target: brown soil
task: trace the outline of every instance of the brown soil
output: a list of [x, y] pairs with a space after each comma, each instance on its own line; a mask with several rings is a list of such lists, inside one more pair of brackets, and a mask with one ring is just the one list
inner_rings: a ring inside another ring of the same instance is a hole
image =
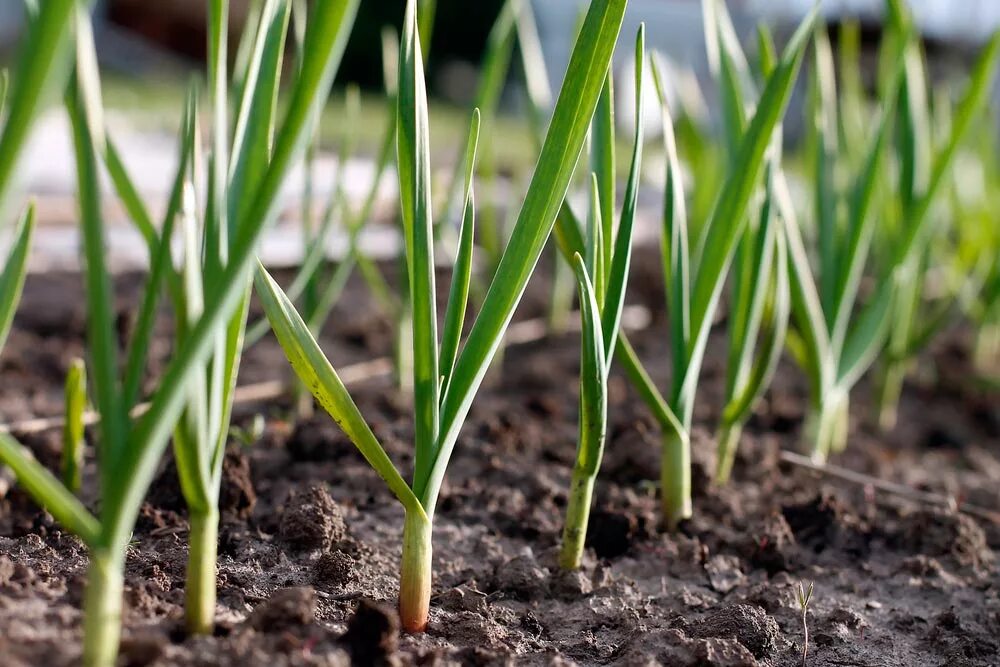
[[[780, 462], [780, 449], [796, 449], [803, 417], [805, 382], [787, 365], [747, 429], [731, 486], [718, 490], [707, 483], [714, 452], [709, 430], [696, 437], [695, 518], [671, 536], [657, 527], [658, 434], [654, 423], [621, 376], [612, 378], [609, 440], [582, 572], [560, 574], [554, 561], [575, 445], [577, 340], [567, 335], [509, 349], [502, 370], [475, 403], [448, 474], [435, 524], [434, 587], [430, 628], [423, 636], [400, 636], [394, 610], [402, 510], [344, 436], [324, 417], [291, 424], [287, 402], [258, 407], [268, 418], [265, 436], [250, 447], [232, 444], [226, 463], [219, 551], [219, 625], [214, 637], [187, 638], [180, 625], [187, 530], [184, 507], [169, 461], [152, 489], [129, 552], [122, 665], [254, 665], [427, 664], [801, 665], [803, 630], [795, 593], [801, 582], [814, 582], [808, 666], [995, 665], [1000, 647], [1000, 579], [992, 550], [1000, 547], [998, 525], [824, 477]], [[955, 332], [922, 360], [916, 382], [904, 393], [900, 428], [883, 438], [871, 424], [869, 387], [862, 386], [854, 398], [850, 449], [836, 461], [849, 468], [1000, 511], [1000, 400], [969, 386], [964, 336]], [[0, 652], [4, 666], [76, 665], [86, 552], [0, 472]], [[71, 357], [82, 352], [83, 317], [78, 276], [33, 277], [0, 367], [0, 417], [4, 422], [59, 413], [61, 380]], [[392, 327], [371, 308], [363, 287], [353, 283], [322, 340], [337, 365], [388, 353]], [[407, 470], [412, 463], [407, 402], [386, 379], [374, 379], [354, 389], [357, 402], [397, 464]], [[721, 327], [709, 353], [696, 420], [704, 430], [714, 424], [723, 372]], [[667, 379], [666, 326], [661, 315], [634, 340], [661, 385]], [[265, 340], [247, 355], [241, 383], [288, 376], [274, 342]], [[633, 299], [662, 314], [655, 258], [642, 253], [633, 272]], [[59, 433], [23, 438], [44, 463], [57, 465]], [[538, 315], [547, 288], [536, 280], [520, 316]], [[128, 313], [141, 282], [133, 277], [119, 281], [120, 307]], [[167, 358], [167, 343], [157, 343], [156, 357]], [[93, 488], [95, 469], [87, 465], [87, 489]]]

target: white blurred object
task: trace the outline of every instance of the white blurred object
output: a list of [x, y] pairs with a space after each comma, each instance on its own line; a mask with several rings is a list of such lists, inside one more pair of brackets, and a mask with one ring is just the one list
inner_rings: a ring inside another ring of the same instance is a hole
[[[988, 40], [994, 31], [1000, 28], [1000, 0], [905, 0], [916, 25], [924, 36], [943, 41], [968, 44], [980, 44]], [[884, 0], [824, 0], [820, 5], [821, 12], [827, 21], [833, 22], [853, 17], [869, 22], [880, 23], [884, 13]], [[748, 0], [745, 7], [748, 12], [769, 21], [797, 21], [806, 15], [815, 4], [815, 0]]]

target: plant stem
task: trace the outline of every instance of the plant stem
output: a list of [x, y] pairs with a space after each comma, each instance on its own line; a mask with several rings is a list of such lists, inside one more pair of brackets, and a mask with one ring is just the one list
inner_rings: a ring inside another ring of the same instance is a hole
[[846, 393], [837, 390], [827, 392], [820, 406], [812, 406], [806, 422], [805, 436], [811, 441], [813, 463], [824, 465], [831, 452], [843, 451], [846, 447], [848, 433], [849, 405]]
[[559, 557], [559, 566], [565, 570], [574, 570], [579, 568], [581, 564], [585, 543], [595, 480], [595, 476], [574, 468], [566, 517]]
[[879, 394], [878, 419], [880, 429], [884, 432], [891, 431], [897, 423], [898, 407], [906, 374], [905, 364], [901, 362], [890, 361], [883, 370]]
[[186, 626], [190, 634], [210, 634], [214, 627], [217, 582], [216, 569], [219, 516], [217, 510], [213, 509], [205, 513], [192, 513], [190, 517], [189, 550], [185, 589], [185, 604]]
[[404, 523], [402, 556], [400, 577], [399, 612], [403, 630], [410, 633], [419, 633], [424, 631], [427, 626], [431, 592], [432, 570], [432, 525], [429, 519], [407, 511]]
[[668, 431], [663, 436], [663, 447], [661, 461], [661, 477], [662, 507], [664, 519], [668, 528], [672, 530], [676, 528], [679, 522], [692, 516], [691, 485], [691, 458], [690, 439], [688, 434]]
[[725, 485], [730, 479], [743, 428], [742, 423], [724, 423], [718, 436], [717, 464], [715, 478], [716, 484]]
[[117, 658], [121, 632], [123, 592], [124, 546], [123, 548], [91, 553], [84, 603], [84, 640], [82, 664], [86, 667], [114, 667]]

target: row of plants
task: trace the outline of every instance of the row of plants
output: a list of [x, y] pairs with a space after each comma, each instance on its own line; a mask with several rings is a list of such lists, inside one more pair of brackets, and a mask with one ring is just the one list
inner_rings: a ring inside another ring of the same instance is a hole
[[[959, 96], [931, 84], [916, 30], [899, 0], [890, 0], [873, 99], [860, 81], [858, 29], [842, 30], [838, 68], [825, 30], [810, 13], [779, 53], [767, 28], [760, 28], [755, 58], [746, 56], [723, 2], [703, 0], [708, 56], [717, 89], [719, 133], [694, 105], [672, 105], [674, 82], [661, 56], [647, 49], [642, 27], [634, 43], [635, 116], [626, 173], [620, 173], [612, 62], [627, 0], [592, 0], [582, 20], [560, 93], [552, 96], [528, 2], [508, 0], [487, 45], [466, 144], [444, 189], [434, 188], [423, 49], [431, 38], [433, 3], [408, 1], [401, 35], [384, 34], [386, 106], [390, 111], [370, 188], [355, 209], [339, 168], [330, 198], [317, 217], [311, 166], [318, 151], [318, 125], [360, 0], [256, 0], [230, 63], [228, 0], [209, 0], [207, 78], [189, 86], [178, 141], [179, 162], [162, 222], [155, 221], [106, 127], [87, 2], [80, 0], [26, 2], [29, 29], [8, 98], [0, 139], [0, 199], [37, 112], [62, 91], [74, 138], [87, 310], [87, 364], [74, 366], [67, 381], [63, 467], [57, 478], [10, 435], [0, 433], [0, 459], [34, 498], [87, 546], [91, 558], [84, 607], [84, 664], [113, 665], [120, 637], [125, 554], [140, 507], [170, 443], [189, 520], [185, 610], [190, 633], [210, 633], [214, 624], [221, 473], [242, 352], [272, 329], [294, 370], [299, 410], [326, 409], [404, 507], [399, 608], [403, 629], [418, 633], [427, 626], [432, 586], [432, 528], [443, 481], [461, 430], [543, 251], [563, 256], [554, 264], [551, 326], [564, 325], [576, 285], [581, 325], [579, 432], [559, 561], [563, 569], [579, 568], [607, 436], [609, 375], [616, 361], [662, 429], [660, 496], [664, 524], [670, 531], [692, 516], [692, 427], [709, 339], [715, 321], [727, 323], [725, 403], [718, 406], [716, 482], [729, 480], [744, 426], [769, 386], [784, 350], [799, 364], [812, 389], [805, 443], [818, 463], [847, 445], [850, 391], [874, 369], [880, 389], [882, 423], [889, 428], [902, 383], [920, 352], [961, 312], [977, 333], [977, 360], [984, 371], [996, 366], [1000, 324], [1000, 231], [991, 216], [1000, 187], [985, 101], [995, 74], [1000, 35], [986, 44]], [[396, 328], [396, 379], [412, 397], [414, 465], [409, 481], [379, 442], [316, 338], [355, 268]], [[621, 328], [640, 190], [656, 171], [664, 173], [661, 245], [671, 376], [661, 391]], [[118, 349], [99, 176], [103, 170], [146, 243], [150, 268], [130, 340]], [[488, 131], [518, 53], [538, 153], [520, 204], [508, 214], [491, 194], [499, 182]], [[278, 193], [293, 165], [308, 165], [302, 209], [304, 260], [286, 290], [254, 259], [258, 242], [279, 211]], [[399, 185], [400, 285], [392, 286], [360, 249], [360, 235], [372, 218], [380, 183], [394, 165]], [[30, 205], [20, 221], [0, 279], [0, 345], [9, 330], [24, 279], [34, 215]], [[98, 414], [96, 511], [80, 500], [83, 414], [89, 396]], [[784, 150], [782, 125], [806, 54], [810, 60], [804, 141], [795, 152]], [[155, 320], [164, 307], [174, 316], [173, 354], [154, 391], [144, 396]], [[359, 115], [358, 93], [347, 90], [339, 164], [354, 152], [351, 125]], [[647, 146], [642, 111], [648, 98], [661, 110], [662, 146]], [[336, 229], [349, 239], [346, 257], [328, 269], [323, 248]], [[450, 290], [442, 311], [436, 299], [436, 258], [450, 258]], [[248, 323], [251, 292], [262, 303], [267, 319]], [[580, 215], [568, 195], [583, 192], [589, 205]], [[178, 259], [170, 251], [175, 237], [183, 249]]]

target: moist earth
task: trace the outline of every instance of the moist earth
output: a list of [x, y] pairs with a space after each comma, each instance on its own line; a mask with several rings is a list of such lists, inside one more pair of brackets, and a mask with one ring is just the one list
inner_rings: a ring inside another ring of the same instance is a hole
[[[474, 405], [455, 452], [436, 516], [432, 610], [426, 634], [402, 636], [394, 609], [403, 511], [343, 434], [322, 414], [295, 422], [289, 399], [238, 408], [242, 436], [231, 441], [225, 460], [218, 571], [218, 627], [212, 637], [188, 637], [182, 623], [187, 522], [173, 464], [167, 456], [142, 511], [128, 555], [122, 665], [571, 665], [783, 666], [994, 665], [1000, 663], [1000, 583], [994, 552], [1000, 545], [1000, 528], [990, 512], [1000, 512], [1000, 397], [970, 381], [968, 333], [956, 327], [922, 358], [901, 403], [899, 428], [882, 436], [874, 426], [871, 386], [862, 385], [853, 397], [850, 447], [834, 461], [839, 465], [988, 510], [975, 516], [846, 482], [783, 461], [781, 451], [799, 449], [808, 389], [798, 370], [786, 363], [746, 429], [730, 486], [712, 486], [713, 436], [724, 380], [725, 326], [720, 320], [714, 330], [696, 412], [694, 488], [696, 515], [672, 534], [657, 525], [658, 435], [655, 423], [617, 370], [611, 378], [609, 439], [588, 534], [585, 564], [579, 572], [560, 573], [555, 559], [575, 446], [579, 342], [572, 332], [509, 348]], [[77, 665], [87, 552], [16, 486], [8, 472], [0, 472], [0, 653], [4, 666]], [[60, 386], [71, 359], [83, 353], [84, 315], [78, 275], [31, 276], [10, 340], [0, 360], [0, 416], [5, 424], [60, 413]], [[392, 326], [373, 306], [362, 283], [353, 280], [320, 341], [338, 367], [391, 353]], [[387, 377], [374, 377], [351, 388], [356, 401], [399, 468], [408, 471], [413, 462], [408, 401]], [[656, 254], [640, 250], [634, 264], [630, 299], [655, 314], [649, 327], [630, 336], [661, 387], [670, 375]], [[269, 337], [246, 353], [240, 384], [289, 377], [279, 349]], [[59, 431], [22, 436], [43, 464], [58, 467]], [[517, 317], [544, 316], [545, 264]], [[142, 277], [126, 276], [116, 281], [120, 312], [133, 311]], [[153, 348], [153, 379], [170, 355], [167, 319]], [[799, 587], [816, 587], [806, 617], [810, 639], [805, 657]], [[84, 501], [96, 507], [93, 457], [86, 466]], [[246, 443], [256, 413], [267, 417], [263, 435]], [[124, 337], [130, 324], [123, 314], [118, 325]]]

